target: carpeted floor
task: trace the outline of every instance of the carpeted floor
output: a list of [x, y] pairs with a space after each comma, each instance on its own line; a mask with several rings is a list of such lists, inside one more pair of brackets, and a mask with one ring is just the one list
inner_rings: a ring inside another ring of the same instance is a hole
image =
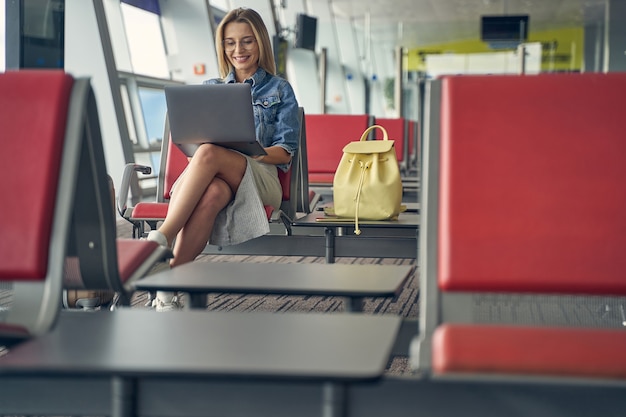
[[[260, 295], [218, 294], [209, 296], [207, 309], [215, 311], [241, 311], [300, 312], [307, 311], [328, 312], [343, 311], [343, 299], [339, 297]], [[377, 298], [365, 300], [364, 312], [376, 314], [395, 314], [410, 318], [417, 318], [418, 279], [417, 273], [413, 273], [407, 281], [401, 294], [395, 298]], [[195, 262], [241, 262], [264, 263], [325, 263], [325, 259], [321, 257], [275, 256], [231, 255], [200, 255]], [[336, 263], [355, 264], [415, 265], [416, 259], [386, 258], [353, 258], [341, 257], [336, 259]], [[130, 224], [121, 219], [118, 223], [118, 237], [131, 237], [131, 232]], [[135, 298], [134, 305], [140, 306], [145, 298], [145, 293], [138, 293]]]

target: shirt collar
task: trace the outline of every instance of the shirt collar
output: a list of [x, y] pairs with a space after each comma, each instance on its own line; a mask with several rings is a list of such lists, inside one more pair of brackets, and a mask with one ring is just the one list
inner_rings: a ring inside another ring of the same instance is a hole
[[[254, 74], [250, 77], [243, 81], [252, 85], [250, 86], [254, 86], [259, 83], [263, 80], [267, 73], [263, 68], [259, 67]], [[225, 80], [226, 83], [236, 83], [235, 73], [233, 69], [227, 76]]]

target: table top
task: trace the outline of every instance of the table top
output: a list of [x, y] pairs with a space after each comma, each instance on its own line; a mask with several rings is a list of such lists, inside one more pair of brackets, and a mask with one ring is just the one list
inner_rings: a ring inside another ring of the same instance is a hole
[[249, 313], [184, 310], [160, 313], [143, 308], [120, 308], [114, 311], [84, 312], [63, 311], [54, 330], [17, 346], [0, 358], [0, 377], [20, 375], [29, 376], [74, 377], [94, 376], [163, 377], [273, 379], [320, 381], [354, 381], [375, 379], [383, 375], [400, 323], [401, 317], [390, 315], [287, 313]]
[[[411, 213], [412, 212], [416, 213], [420, 211], [421, 204], [418, 202], [412, 202], [402, 201], [402, 203], [401, 203], [405, 208], [405, 212]], [[333, 207], [333, 202], [332, 201], [323, 204], [319, 204], [316, 208], [318, 211], [322, 211], [327, 207]]]
[[149, 291], [159, 290], [170, 291], [182, 291], [192, 293], [223, 292], [259, 294], [312, 295], [365, 297], [382, 297], [399, 295], [404, 283], [415, 267], [411, 265], [318, 264], [314, 263], [308, 264], [250, 263], [206, 262], [197, 261], [151, 275], [135, 282], [135, 289]]
[[[354, 219], [344, 219], [325, 215], [323, 211], [315, 211], [294, 221], [294, 226], [313, 227], [343, 227], [354, 226]], [[419, 228], [420, 216], [417, 212], [407, 211], [399, 214], [398, 220], [382, 220], [378, 221], [366, 220], [359, 220], [359, 227], [364, 229], [367, 228]]]

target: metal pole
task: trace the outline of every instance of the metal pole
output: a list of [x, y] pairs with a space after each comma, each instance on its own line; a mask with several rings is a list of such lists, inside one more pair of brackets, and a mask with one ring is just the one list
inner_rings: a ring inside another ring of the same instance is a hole
[[526, 47], [524, 44], [520, 44], [517, 49], [518, 54], [519, 58], [519, 68], [518, 72], [521, 76], [522, 75], [526, 73], [526, 54], [527, 56]]
[[5, 69], [20, 69], [20, 54], [22, 46], [20, 34], [21, 29], [20, 25], [22, 21], [21, 12], [20, 1], [16, 0], [6, 0], [5, 7], [5, 47]]
[[327, 48], [322, 48], [320, 53], [319, 62], [319, 75], [321, 88], [320, 89], [321, 113], [324, 114], [326, 113], [326, 94], [327, 72]]
[[403, 117], [403, 74], [404, 70], [403, 66], [404, 58], [403, 60], [404, 51], [402, 47], [398, 47], [396, 50], [396, 74], [394, 86], [394, 104], [397, 111], [397, 117]]

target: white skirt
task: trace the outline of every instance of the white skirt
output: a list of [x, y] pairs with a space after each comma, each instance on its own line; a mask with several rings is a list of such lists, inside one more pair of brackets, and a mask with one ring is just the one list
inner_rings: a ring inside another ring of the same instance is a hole
[[[278, 168], [274, 165], [261, 163], [246, 156], [247, 162], [247, 167], [235, 197], [217, 216], [209, 242], [210, 244], [220, 246], [235, 245], [269, 233], [269, 224], [264, 206], [269, 205], [275, 208], [279, 208], [282, 201], [282, 191], [277, 172]], [[172, 194], [179, 180], [185, 175], [184, 171], [172, 186]]]

